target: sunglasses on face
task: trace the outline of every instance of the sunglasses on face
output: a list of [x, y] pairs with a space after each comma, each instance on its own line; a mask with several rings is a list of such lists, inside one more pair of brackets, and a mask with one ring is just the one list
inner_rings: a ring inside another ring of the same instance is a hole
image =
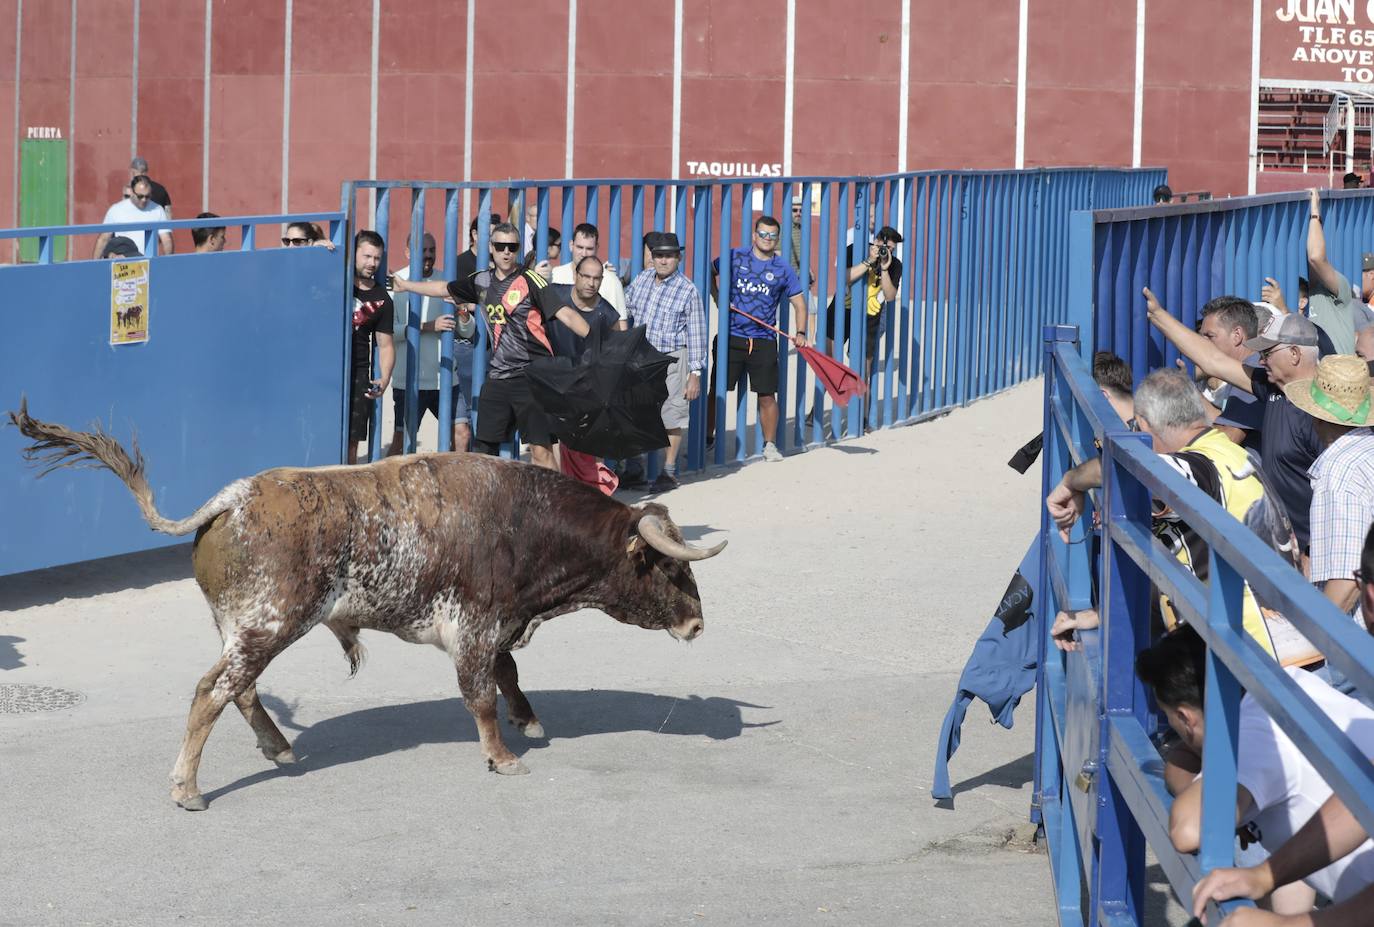
[[1287, 345], [1279, 344], [1263, 350], [1259, 352], [1258, 356], [1261, 361], [1267, 360], [1273, 353], [1283, 348], [1289, 347]]
[[761, 239], [767, 241], [777, 241], [779, 237], [779, 232], [773, 232], [757, 231], [755, 234]]
[[519, 242], [503, 242], [497, 241], [491, 243], [492, 250], [496, 252], [516, 252], [520, 246]]
[[300, 246], [305, 246], [309, 244], [309, 239], [304, 237], [283, 237], [281, 240], [282, 245], [287, 247]]

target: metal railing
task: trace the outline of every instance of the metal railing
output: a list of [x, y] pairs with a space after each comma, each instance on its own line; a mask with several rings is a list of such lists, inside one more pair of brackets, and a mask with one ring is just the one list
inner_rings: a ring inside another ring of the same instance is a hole
[[[355, 181], [344, 184], [342, 206], [351, 230], [373, 225], [387, 242], [407, 233], [417, 240], [429, 228], [441, 250], [436, 273], [456, 275], [456, 254], [467, 246], [468, 218], [495, 212], [521, 226], [527, 202], [536, 209], [534, 250], [544, 255], [553, 223], [561, 225], [561, 260], [569, 260], [573, 226], [583, 220], [599, 226], [602, 256], [632, 277], [645, 269], [640, 239], [647, 230], [675, 231], [686, 250], [682, 270], [696, 285], [708, 310], [708, 330], [718, 355], [727, 352], [729, 306], [711, 306], [712, 259], [720, 262], [723, 292], [730, 291], [730, 249], [749, 242], [755, 217], [772, 214], [783, 225], [779, 254], [791, 261], [790, 198], [801, 199], [798, 263], [816, 308], [808, 329], [814, 337], [832, 327], [832, 314], [848, 313], [849, 344], [817, 345], [868, 378], [869, 401], [852, 403], [844, 413], [829, 408], [825, 393], [796, 354], [779, 352], [779, 448], [785, 451], [862, 433], [865, 427], [886, 427], [925, 419], [1040, 374], [1039, 327], [1067, 316], [1069, 216], [1075, 210], [1145, 204], [1166, 173], [1158, 169], [1054, 168], [1000, 172], [936, 171], [874, 177], [809, 177], [694, 180], [617, 179], [483, 182]], [[702, 395], [692, 406], [684, 469], [693, 470], [743, 459], [762, 450], [761, 430], [751, 416], [743, 384], [727, 410], [726, 370], [715, 363]], [[904, 240], [897, 253], [905, 265], [896, 300], [884, 308], [877, 356], [866, 358], [864, 280], [849, 281], [849, 268], [863, 258], [873, 231], [885, 224], [897, 229]], [[733, 426], [708, 454], [703, 427], [709, 402], [722, 429], [733, 412]], [[443, 335], [440, 401], [446, 404], [452, 375], [452, 336]], [[488, 223], [479, 222], [476, 249], [479, 268], [487, 262]], [[479, 343], [474, 353], [474, 393], [481, 389], [486, 347]], [[418, 307], [412, 305], [406, 351], [418, 349]], [[784, 300], [777, 324], [793, 331], [790, 307]], [[426, 216], [442, 215], [442, 234], [429, 226]], [[448, 448], [448, 427], [439, 427], [440, 449]], [[857, 236], [860, 250], [851, 262], [848, 243]], [[414, 448], [414, 424], [405, 435], [405, 448]], [[420, 272], [418, 251], [412, 251], [412, 275]], [[408, 402], [414, 403], [414, 383], [407, 383]], [[445, 405], [440, 420], [452, 420]]]
[[[1173, 363], [1177, 352], [1147, 327], [1140, 289], [1148, 284], [1186, 325], [1194, 325], [1200, 305], [1228, 291], [1256, 298], [1264, 276], [1277, 277], [1297, 303], [1293, 286], [1303, 263], [1308, 212], [1304, 194], [1285, 194], [1169, 207], [1083, 213], [1074, 216], [1072, 317], [1084, 327], [1046, 327], [1043, 498], [1072, 465], [1101, 455], [1104, 485], [1067, 544], [1042, 512], [1040, 588], [1046, 592], [1038, 678], [1035, 786], [1032, 815], [1045, 826], [1061, 923], [1140, 924], [1142, 919], [1147, 843], [1179, 898], [1186, 901], [1201, 873], [1233, 863], [1237, 715], [1242, 686], [1272, 716], [1364, 824], [1374, 833], [1374, 768], [1287, 675], [1242, 632], [1241, 594], [1244, 582], [1282, 614], [1363, 692], [1374, 693], [1374, 641], [1217, 503], [1160, 461], [1141, 434], [1129, 431], [1102, 398], [1086, 361], [1093, 348], [1114, 351], [1129, 361], [1136, 376]], [[1202, 840], [1198, 855], [1176, 853], [1168, 834], [1169, 796], [1163, 785], [1161, 759], [1150, 738], [1161, 723], [1134, 672], [1135, 655], [1149, 643], [1151, 595], [1164, 592], [1208, 644]], [[1374, 240], [1374, 200], [1367, 193], [1334, 191], [1324, 193], [1328, 254], [1338, 267], [1355, 270], [1363, 243]], [[1208, 584], [1181, 566], [1151, 534], [1151, 499], [1165, 503], [1210, 547]], [[1083, 633], [1083, 650], [1065, 655], [1050, 644], [1047, 630], [1056, 611], [1093, 606], [1099, 610], [1101, 630]], [[1100, 524], [1100, 561], [1092, 563], [1088, 533], [1094, 507]], [[1079, 331], [1096, 337], [1079, 344]]]

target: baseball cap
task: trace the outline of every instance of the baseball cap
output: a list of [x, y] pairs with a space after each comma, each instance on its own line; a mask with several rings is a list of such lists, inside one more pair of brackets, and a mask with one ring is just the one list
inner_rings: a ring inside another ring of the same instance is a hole
[[1246, 340], [1245, 347], [1251, 351], [1262, 351], [1277, 345], [1316, 346], [1318, 342], [1317, 326], [1308, 319], [1296, 313], [1289, 313], [1272, 317], [1257, 337]]

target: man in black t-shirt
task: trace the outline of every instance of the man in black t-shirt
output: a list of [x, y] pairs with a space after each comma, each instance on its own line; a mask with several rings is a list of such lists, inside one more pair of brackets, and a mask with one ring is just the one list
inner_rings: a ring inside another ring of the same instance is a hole
[[552, 432], [544, 412], [534, 401], [524, 372], [532, 357], [554, 355], [547, 328], [555, 317], [578, 335], [585, 336], [590, 330], [578, 311], [560, 301], [559, 294], [537, 272], [520, 269], [520, 231], [507, 222], [497, 225], [491, 233], [491, 266], [486, 270], [451, 282], [394, 280], [396, 293], [413, 292], [426, 296], [451, 297], [457, 305], [477, 304], [485, 321], [490, 349], [487, 378], [478, 397], [475, 450], [495, 456], [517, 428], [530, 446], [531, 462], [555, 470]]
[[[358, 443], [367, 441], [375, 402], [383, 395], [390, 381], [395, 357], [392, 336], [394, 321], [394, 304], [392, 298], [375, 278], [382, 257], [384, 244], [379, 234], [371, 230], [360, 230], [355, 238], [352, 358], [349, 398], [350, 420], [347, 462], [354, 465], [358, 458]], [[377, 347], [379, 378], [372, 378], [372, 355], [374, 342]]]
[[[604, 265], [594, 256], [581, 259], [574, 267], [575, 283], [571, 285], [551, 284], [550, 289], [556, 294], [558, 302], [576, 309], [591, 329], [599, 329], [603, 335], [617, 328], [620, 318], [613, 306], [598, 292], [603, 279]], [[554, 355], [577, 359], [585, 349], [586, 336], [578, 335], [556, 318], [549, 325], [548, 331]]]
[[864, 278], [866, 333], [866, 380], [871, 370], [882, 333], [884, 307], [896, 299], [903, 271], [902, 262], [895, 255], [896, 246], [904, 240], [894, 228], [883, 226], [869, 246], [867, 259], [858, 260], [858, 243], [851, 244], [848, 250], [850, 267], [845, 288], [844, 310], [837, 312], [837, 303], [833, 299], [829, 307], [826, 329], [828, 353], [834, 354], [833, 340], [837, 331], [843, 331], [843, 341], [847, 342], [850, 335], [851, 285]]

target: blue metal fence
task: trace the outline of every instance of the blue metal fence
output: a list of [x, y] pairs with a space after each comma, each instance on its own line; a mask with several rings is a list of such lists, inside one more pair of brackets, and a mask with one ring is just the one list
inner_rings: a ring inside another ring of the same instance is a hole
[[[226, 483], [270, 466], [331, 464], [340, 461], [347, 429], [342, 400], [349, 319], [340, 313], [344, 297], [343, 248], [255, 248], [254, 231], [260, 225], [277, 226], [291, 220], [328, 222], [337, 244], [342, 244], [342, 214], [327, 213], [296, 216], [262, 216], [156, 223], [160, 229], [226, 225], [239, 231], [243, 247], [221, 253], [164, 255], [148, 258], [147, 342], [112, 346], [112, 262], [89, 260], [50, 264], [56, 237], [150, 228], [154, 225], [33, 228], [0, 231], [0, 239], [39, 238], [40, 263], [1, 268], [8, 303], [7, 336], [0, 348], [0, 410], [15, 408], [24, 394], [34, 416], [80, 428], [95, 419], [124, 443], [135, 437], [150, 460], [149, 478], [161, 510], [175, 517], [187, 514]], [[26, 441], [14, 428], [0, 428], [0, 575], [183, 542], [148, 530], [128, 492], [115, 480], [58, 470], [39, 483], [19, 454]]]
[[[1034, 816], [1045, 827], [1060, 923], [1142, 924], [1147, 843], [1176, 894], [1186, 902], [1201, 873], [1233, 863], [1238, 709], [1243, 686], [1295, 742], [1367, 829], [1374, 833], [1374, 767], [1242, 629], [1242, 583], [1286, 616], [1361, 691], [1374, 692], [1374, 642], [1285, 562], [1202, 491], [1160, 461], [1143, 435], [1127, 430], [1097, 389], [1074, 327], [1056, 326], [1045, 329], [1046, 384], [1042, 498], [1074, 464], [1101, 455], [1104, 486], [1066, 544], [1046, 515], [1042, 515], [1040, 588], [1047, 591], [1038, 677]], [[1149, 737], [1158, 724], [1152, 705], [1133, 673], [1135, 655], [1149, 643], [1151, 585], [1169, 596], [1182, 618], [1198, 630], [1208, 644], [1201, 851], [1195, 855], [1175, 852], [1168, 831], [1170, 799], [1163, 783], [1161, 757]], [[1149, 528], [1152, 497], [1178, 513], [1210, 547], [1210, 584], [1203, 584], [1156, 541]], [[1083, 650], [1066, 654], [1050, 646], [1047, 629], [1056, 610], [1090, 607], [1099, 608], [1101, 630], [1083, 633]], [[1095, 508], [1101, 527], [1100, 563], [1092, 564], [1086, 531]], [[1230, 903], [1210, 912], [1209, 924], [1238, 904]], [[1092, 572], [1097, 571], [1097, 599], [1092, 601]]]
[[[1295, 192], [1159, 207], [1146, 207], [1078, 213], [1072, 219], [1075, 239], [1071, 260], [1075, 271], [1068, 320], [1094, 336], [1083, 350], [1109, 350], [1131, 361], [1137, 379], [1150, 369], [1174, 363], [1179, 354], [1147, 321], [1140, 289], [1147, 286], [1190, 327], [1196, 324], [1200, 307], [1216, 295], [1236, 295], [1258, 301], [1267, 276], [1278, 280], [1290, 308], [1298, 305], [1298, 278], [1306, 276], [1306, 243], [1309, 219], [1308, 193]], [[1374, 250], [1374, 198], [1368, 191], [1322, 190], [1322, 213], [1328, 260], [1352, 283], [1359, 284], [1362, 253]]]
[[[522, 227], [528, 204], [535, 207], [535, 251], [546, 254], [549, 229], [557, 222], [562, 236], [560, 259], [568, 261], [573, 227], [582, 220], [599, 226], [601, 253], [628, 279], [645, 269], [641, 238], [649, 230], [674, 230], [685, 247], [683, 270], [711, 306], [711, 261], [720, 260], [723, 292], [730, 291], [730, 248], [749, 244], [755, 217], [772, 214], [783, 223], [779, 252], [789, 261], [795, 251], [789, 229], [790, 198], [802, 200], [798, 258], [815, 310], [808, 331], [824, 333], [836, 312], [848, 312], [850, 332], [865, 331], [864, 281], [849, 281], [850, 266], [863, 258], [873, 231], [887, 224], [905, 239], [897, 254], [906, 265], [896, 301], [885, 308], [877, 357], [868, 359], [863, 336], [828, 350], [857, 372], [871, 363], [868, 404], [853, 402], [845, 414], [830, 409], [824, 390], [793, 351], [780, 355], [778, 446], [786, 452], [825, 441], [828, 432], [839, 438], [926, 418], [1014, 385], [1041, 372], [1040, 327], [1068, 317], [1070, 212], [1146, 203], [1164, 171], [1067, 168], [994, 172], [925, 172], [877, 177], [804, 177], [675, 182], [645, 178], [468, 183], [360, 181], [344, 184], [342, 207], [352, 230], [374, 226], [389, 244], [396, 235], [434, 233], [441, 250], [436, 272], [452, 280], [471, 216], [496, 213]], [[690, 470], [744, 459], [763, 448], [743, 384], [729, 409], [724, 368], [715, 364], [701, 396], [693, 405], [684, 467]], [[707, 314], [710, 336], [718, 354], [727, 348], [728, 307], [717, 306]], [[446, 403], [452, 375], [452, 336], [444, 335], [440, 398]], [[703, 425], [709, 402], [724, 435], [708, 455]], [[418, 349], [418, 300], [412, 297], [409, 332], [404, 350]], [[480, 222], [476, 247], [479, 268], [486, 266], [489, 224]], [[475, 351], [474, 390], [480, 390], [486, 346]], [[785, 302], [777, 323], [787, 331], [796, 329]], [[449, 428], [439, 428], [440, 449], [448, 448]], [[410, 273], [419, 276], [419, 253], [414, 250]], [[442, 232], [425, 218], [442, 213]], [[852, 259], [848, 247], [857, 236], [860, 249]], [[374, 437], [371, 453], [379, 456], [382, 444]], [[413, 410], [415, 383], [406, 384]], [[413, 424], [404, 446], [414, 448]], [[820, 409], [807, 428], [807, 412]]]

